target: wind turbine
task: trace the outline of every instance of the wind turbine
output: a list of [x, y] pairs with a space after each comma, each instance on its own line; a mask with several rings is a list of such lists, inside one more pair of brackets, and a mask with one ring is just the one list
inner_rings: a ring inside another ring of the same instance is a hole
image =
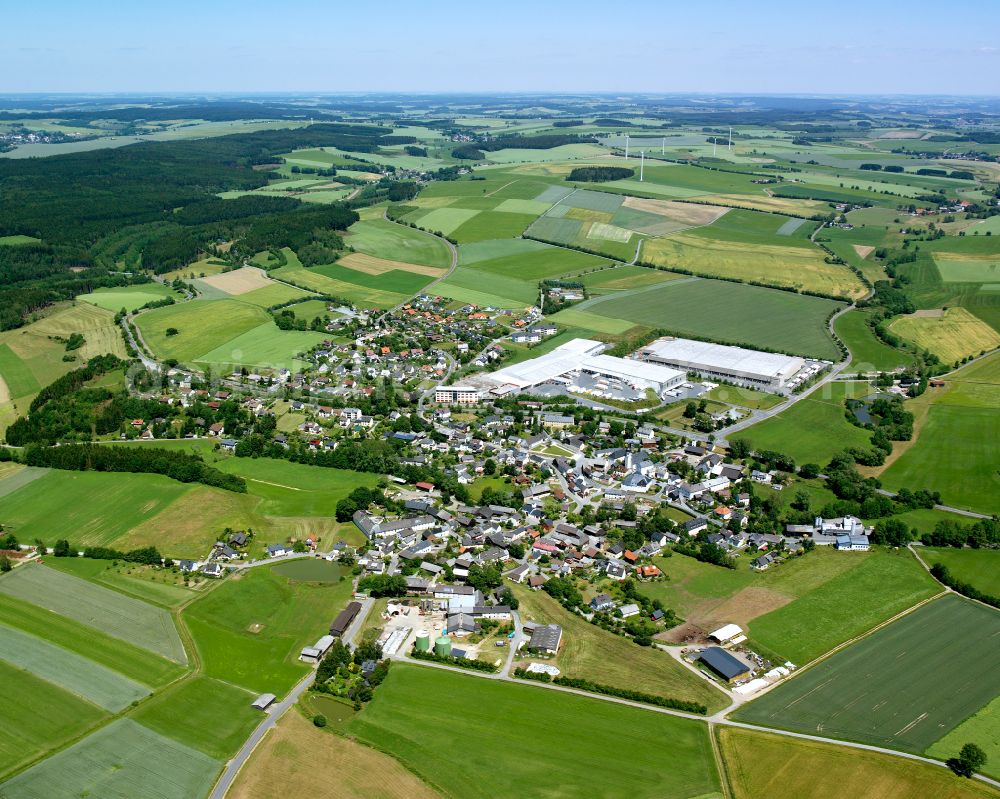
[[644, 181], [644, 151], [641, 151], [640, 170], [640, 182]]
[[716, 136], [713, 136], [713, 158], [716, 156], [717, 138]]
[[625, 160], [629, 159], [628, 158], [629, 148], [629, 136], [626, 132], [625, 139]]
[[665, 138], [664, 136], [661, 140], [661, 155], [665, 154]]
[[730, 126], [729, 133], [728, 149], [731, 151], [732, 149], [732, 126]]

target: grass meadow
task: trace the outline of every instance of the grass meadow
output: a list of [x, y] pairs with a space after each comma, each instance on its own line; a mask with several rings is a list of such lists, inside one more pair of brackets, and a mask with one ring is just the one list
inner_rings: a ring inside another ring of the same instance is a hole
[[974, 586], [984, 592], [995, 596], [1000, 595], [1000, 550], [941, 547], [922, 547], [918, 551], [922, 559], [929, 565], [943, 563], [955, 577]]
[[783, 411], [740, 432], [739, 437], [749, 440], [755, 448], [779, 451], [788, 454], [798, 463], [812, 462], [825, 465], [831, 457], [849, 447], [865, 447], [870, 445], [871, 432], [853, 425], [845, 419], [845, 399], [851, 397], [862, 398], [870, 394], [871, 390], [867, 383], [852, 383], [834, 382], [823, 386]]
[[[371, 703], [348, 723], [348, 733], [362, 742], [391, 753], [404, 765], [446, 796], [507, 797], [511, 795], [616, 797], [702, 797], [715, 795], [720, 789], [706, 726], [700, 722], [671, 717], [574, 695], [562, 695], [530, 685], [515, 685], [405, 664], [396, 664]], [[454, 768], [454, 752], [461, 751], [463, 768]], [[627, 753], [629, 767], [621, 769], [622, 753]]]
[[214, 758], [225, 760], [237, 751], [261, 719], [260, 711], [252, 708], [250, 703], [257, 697], [255, 693], [212, 678], [199, 675], [177, 683], [140, 706], [130, 717], [145, 727]]
[[726, 703], [724, 697], [706, 681], [693, 674], [664, 653], [654, 649], [639, 647], [627, 640], [606, 631], [567, 611], [547, 594], [529, 591], [515, 585], [514, 590], [521, 603], [521, 618], [547, 623], [559, 623], [564, 629], [563, 645], [556, 663], [566, 676], [585, 678], [593, 681], [650, 693], [704, 703], [712, 711], [719, 709]]
[[879, 476], [887, 489], [894, 490], [903, 487], [928, 487], [940, 491], [945, 504], [992, 514], [1000, 505], [1000, 453], [994, 443], [1000, 438], [1000, 416], [996, 412], [1000, 397], [1000, 353], [966, 366], [945, 378], [946, 387], [931, 389], [906, 405], [917, 417], [915, 441], [898, 447]]
[[834, 324], [835, 331], [848, 347], [851, 353], [852, 358], [848, 371], [892, 371], [898, 367], [910, 365], [914, 359], [907, 353], [889, 346], [876, 336], [867, 322], [868, 314], [862, 310], [853, 310], [839, 317]]
[[926, 605], [789, 680], [736, 712], [740, 720], [802, 732], [853, 740], [920, 753], [1000, 693], [1000, 678], [993, 667], [1000, 652], [1000, 618], [994, 610], [951, 594]]
[[80, 295], [76, 298], [82, 302], [86, 302], [116, 313], [123, 308], [129, 311], [134, 311], [148, 303], [162, 300], [167, 297], [179, 298], [178, 294], [169, 287], [158, 283], [149, 283], [133, 286], [114, 288], [100, 288], [89, 294]]
[[257, 692], [270, 691], [279, 695], [287, 692], [309, 668], [297, 660], [301, 647], [312, 643], [328, 631], [329, 624], [346, 603], [351, 593], [351, 581], [347, 579], [334, 583], [316, 583], [290, 580], [266, 568], [258, 568], [236, 575], [184, 610], [183, 617], [201, 656], [204, 674]]

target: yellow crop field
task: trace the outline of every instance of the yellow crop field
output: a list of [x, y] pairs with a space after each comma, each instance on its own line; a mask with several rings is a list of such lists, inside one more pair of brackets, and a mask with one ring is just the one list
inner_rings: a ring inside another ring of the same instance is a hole
[[929, 315], [922, 312], [897, 318], [890, 323], [890, 331], [932, 353], [946, 363], [953, 363], [969, 355], [977, 355], [981, 352], [1000, 346], [1000, 334], [978, 317], [962, 307], [953, 307], [938, 315]]

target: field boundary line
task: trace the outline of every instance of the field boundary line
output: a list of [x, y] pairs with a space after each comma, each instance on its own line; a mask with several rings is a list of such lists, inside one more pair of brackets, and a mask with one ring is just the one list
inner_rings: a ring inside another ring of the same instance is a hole
[[733, 799], [733, 789], [730, 782], [728, 770], [720, 743], [717, 737], [718, 731], [714, 723], [710, 719], [708, 722], [708, 732], [711, 746], [717, 769], [719, 776], [721, 791], [725, 799]]
[[517, 178], [504, 185], [484, 195], [486, 197], [490, 197], [501, 191], [511, 185], [512, 185], [520, 180], [520, 178]]

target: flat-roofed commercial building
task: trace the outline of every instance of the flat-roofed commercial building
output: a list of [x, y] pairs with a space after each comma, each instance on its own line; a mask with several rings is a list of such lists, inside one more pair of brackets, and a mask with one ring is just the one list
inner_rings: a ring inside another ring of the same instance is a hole
[[587, 374], [627, 383], [641, 390], [651, 388], [659, 394], [685, 382], [685, 372], [649, 362], [600, 354], [608, 346], [600, 341], [584, 339], [574, 339], [536, 358], [498, 370], [488, 376], [489, 381], [502, 385], [509, 385], [524, 389], [559, 379], [568, 383], [572, 375]]
[[435, 402], [445, 404], [456, 404], [460, 405], [471, 404], [476, 404], [480, 398], [479, 390], [475, 387], [461, 386], [440, 386], [435, 391]]
[[781, 390], [786, 388], [790, 380], [806, 366], [805, 358], [757, 351], [740, 347], [730, 346], [679, 338], [662, 338], [643, 348], [640, 352], [640, 357], [647, 361], [698, 374], [709, 379], [715, 378], [748, 387], [770, 390]]

